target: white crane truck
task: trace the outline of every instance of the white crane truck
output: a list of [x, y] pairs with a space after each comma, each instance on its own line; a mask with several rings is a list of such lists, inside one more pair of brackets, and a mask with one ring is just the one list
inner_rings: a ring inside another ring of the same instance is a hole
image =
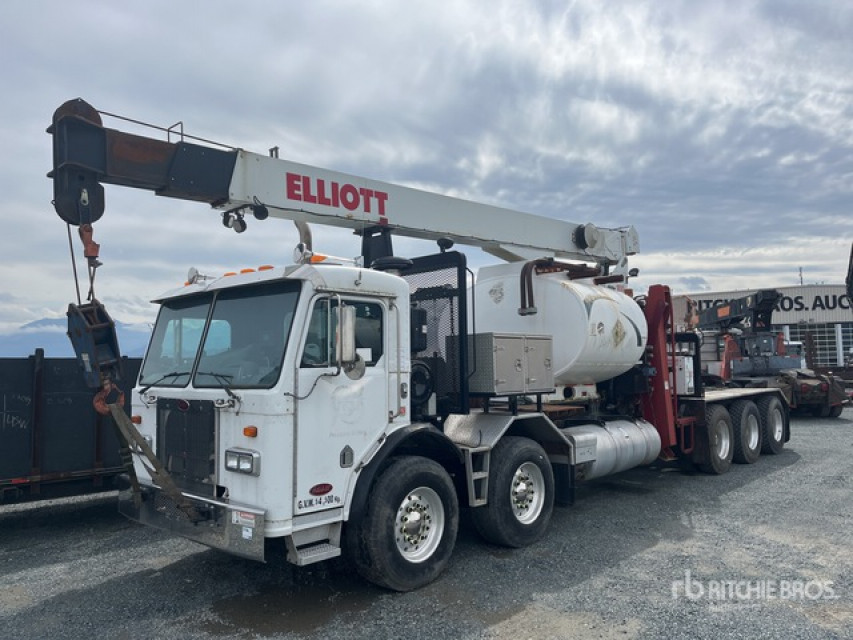
[[[52, 118], [54, 206], [63, 221], [81, 228], [91, 281], [99, 264], [91, 226], [104, 212], [103, 183], [153, 190], [159, 195], [205, 202], [221, 212], [223, 224], [242, 232], [250, 218], [282, 217], [296, 222], [301, 237], [292, 263], [209, 277], [192, 270], [186, 285], [159, 297], [160, 310], [134, 392], [131, 418], [105, 396], [119, 373], [113, 323], [90, 289], [88, 303], [69, 306], [69, 333], [90, 386], [103, 386], [95, 405], [112, 413], [127, 445], [128, 484], [120, 493], [120, 511], [130, 518], [250, 559], [264, 560], [266, 539], [284, 538], [288, 561], [302, 566], [347, 553], [364, 578], [395, 591], [417, 589], [438, 577], [449, 562], [456, 539], [460, 508], [468, 508], [478, 531], [489, 542], [514, 548], [532, 544], [546, 532], [555, 504], [572, 504], [576, 484], [663, 459], [681, 458], [711, 473], [725, 473], [733, 461], [753, 463], [761, 453], [779, 453], [790, 434], [784, 389], [703, 390], [698, 336], [675, 331], [669, 289], [658, 284], [636, 299], [627, 288], [627, 258], [639, 250], [634, 228], [606, 229], [541, 217], [303, 165], [238, 149], [218, 148], [184, 136], [172, 143], [104, 128], [100, 113], [79, 98], [61, 105]], [[313, 251], [308, 222], [346, 227], [361, 235], [362, 256], [354, 260], [333, 259]], [[409, 259], [393, 256], [391, 234], [437, 240], [439, 252]], [[505, 262], [480, 269], [476, 280], [453, 243], [477, 246]]]

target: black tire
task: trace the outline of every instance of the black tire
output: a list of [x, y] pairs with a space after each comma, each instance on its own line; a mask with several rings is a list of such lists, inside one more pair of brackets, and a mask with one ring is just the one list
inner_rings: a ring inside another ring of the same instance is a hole
[[553, 511], [554, 497], [554, 482], [553, 471], [544, 449], [537, 442], [523, 437], [507, 436], [500, 440], [491, 452], [490, 463], [489, 485], [486, 505], [472, 510], [472, 519], [475, 526], [484, 539], [495, 544], [516, 548], [530, 545], [540, 539], [546, 531]]
[[734, 441], [733, 461], [742, 464], [751, 464], [757, 461], [761, 455], [762, 425], [759, 409], [754, 402], [747, 400], [738, 400], [730, 405], [729, 410], [733, 425]]
[[811, 416], [818, 418], [825, 418], [830, 417], [831, 413], [831, 408], [827, 405], [821, 404], [823, 405], [819, 405], [811, 407]]
[[459, 524], [459, 504], [454, 485], [447, 471], [439, 464], [429, 459], [416, 456], [393, 458], [376, 480], [371, 490], [366, 509], [360, 521], [348, 523], [346, 538], [347, 550], [359, 573], [367, 580], [383, 587], [397, 591], [409, 591], [422, 587], [436, 579], [445, 569], [453, 552]]
[[844, 406], [840, 405], [835, 405], [830, 408], [829, 417], [834, 418], [840, 417]]
[[781, 400], [776, 395], [760, 397], [757, 403], [762, 422], [762, 442], [761, 453], [766, 454], [771, 454], [775, 455], [781, 453], [784, 447], [785, 437], [788, 427], [788, 414]]
[[706, 473], [720, 475], [726, 473], [730, 468], [732, 461], [734, 449], [733, 445], [734, 439], [734, 434], [731, 416], [726, 408], [721, 405], [709, 405], [706, 409], [706, 423], [704, 432], [698, 436], [704, 438], [702, 453], [699, 463], [699, 468]]

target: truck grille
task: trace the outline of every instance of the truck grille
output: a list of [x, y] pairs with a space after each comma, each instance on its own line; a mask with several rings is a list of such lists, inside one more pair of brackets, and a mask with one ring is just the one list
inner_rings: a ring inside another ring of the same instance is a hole
[[157, 405], [157, 456], [170, 474], [177, 486], [183, 490], [203, 495], [215, 495], [216, 456], [215, 411], [212, 401], [191, 401], [160, 398]]

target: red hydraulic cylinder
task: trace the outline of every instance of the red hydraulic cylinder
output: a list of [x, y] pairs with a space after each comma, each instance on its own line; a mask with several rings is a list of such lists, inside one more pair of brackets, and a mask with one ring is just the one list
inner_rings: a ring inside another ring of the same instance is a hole
[[675, 338], [673, 309], [670, 290], [666, 285], [652, 285], [649, 289], [644, 310], [648, 326], [648, 344], [650, 364], [654, 369], [654, 373], [650, 380], [651, 392], [641, 397], [641, 405], [643, 418], [655, 426], [660, 435], [663, 451], [679, 444], [676, 425], [677, 401], [675, 390], [670, 380], [670, 371], [674, 368]]

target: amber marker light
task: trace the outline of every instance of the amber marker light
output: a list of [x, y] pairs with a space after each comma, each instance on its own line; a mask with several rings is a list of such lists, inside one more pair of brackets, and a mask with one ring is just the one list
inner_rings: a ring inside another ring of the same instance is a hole
[[137, 425], [142, 424], [142, 416], [140, 415], [135, 415], [131, 416], [131, 421], [132, 423]]
[[258, 430], [257, 426], [250, 425], [243, 428], [243, 435], [247, 437], [254, 438], [258, 436]]
[[273, 270], [275, 266], [271, 265], [262, 265], [258, 267], [258, 271], [264, 271]]

